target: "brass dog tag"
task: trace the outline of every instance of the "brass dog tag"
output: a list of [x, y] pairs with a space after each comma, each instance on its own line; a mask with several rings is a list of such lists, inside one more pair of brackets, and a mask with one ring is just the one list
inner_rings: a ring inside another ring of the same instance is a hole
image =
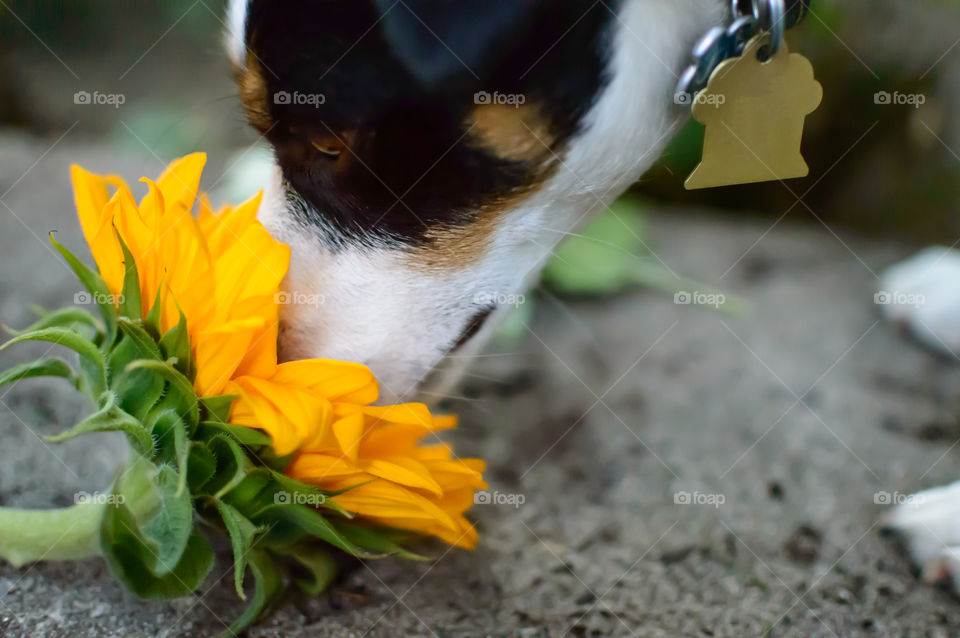
[[785, 42], [781, 44], [777, 53], [764, 62], [759, 59], [758, 54], [769, 38], [759, 34], [746, 45], [742, 56], [724, 61], [712, 72], [707, 87], [693, 97], [692, 117], [706, 126], [701, 162], [684, 183], [687, 190], [805, 177], [810, 171], [800, 152], [805, 117], [819, 106], [823, 95], [822, 86], [815, 80], [811, 63], [803, 55], [789, 52]]

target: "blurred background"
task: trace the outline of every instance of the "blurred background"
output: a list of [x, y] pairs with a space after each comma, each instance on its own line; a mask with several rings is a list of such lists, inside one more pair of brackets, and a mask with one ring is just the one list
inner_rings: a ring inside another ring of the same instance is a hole
[[[702, 127], [692, 121], [673, 142], [656, 168], [635, 189], [648, 198], [684, 206], [695, 204], [806, 223], [824, 222], [910, 242], [952, 242], [960, 233], [960, 217], [957, 213], [960, 164], [960, 119], [952, 116], [960, 110], [960, 3], [956, 0], [817, 0], [814, 14], [788, 37], [792, 48], [810, 57], [826, 93], [822, 106], [808, 120], [803, 149], [812, 173], [809, 179], [790, 183], [793, 193], [778, 183], [684, 192], [681, 184], [699, 157]], [[70, 141], [88, 139], [139, 152], [147, 149], [164, 160], [198, 149], [225, 156], [254, 142], [236, 100], [221, 43], [223, 3], [215, 0], [68, 1], [64, 2], [11, 0], [0, 6], [0, 132], [56, 141], [67, 130]], [[119, 106], [74, 104], [75, 91], [96, 91], [124, 96]], [[879, 91], [924, 96], [922, 105], [877, 104], [874, 98]], [[795, 202], [806, 190], [805, 206]]]

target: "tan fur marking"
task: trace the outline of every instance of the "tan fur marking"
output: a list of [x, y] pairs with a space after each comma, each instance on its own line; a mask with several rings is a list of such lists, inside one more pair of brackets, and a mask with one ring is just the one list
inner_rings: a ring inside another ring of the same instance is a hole
[[448, 271], [466, 268], [482, 256], [489, 246], [493, 234], [509, 211], [515, 209], [529, 196], [543, 185], [559, 165], [554, 156], [562, 154], [562, 149], [554, 149], [555, 137], [549, 130], [549, 124], [536, 105], [495, 105], [479, 105], [467, 119], [466, 126], [471, 127], [470, 141], [495, 155], [509, 160], [527, 162], [531, 167], [531, 181], [510, 195], [498, 199], [483, 206], [476, 211], [476, 219], [471, 225], [456, 227], [437, 227], [426, 234], [427, 243], [411, 251], [408, 262], [413, 268], [432, 271]]
[[235, 68], [235, 74], [241, 99], [243, 103], [251, 125], [262, 133], [270, 129], [272, 123], [269, 113], [269, 106], [267, 98], [267, 87], [259, 64], [252, 52], [247, 51], [245, 68]]
[[539, 108], [533, 104], [525, 104], [518, 107], [502, 104], [479, 105], [472, 113], [468, 121], [468, 126], [472, 125], [471, 134], [473, 143], [483, 147], [495, 155], [511, 160], [534, 162], [539, 162], [550, 156], [555, 137], [550, 133], [548, 121], [543, 117]]

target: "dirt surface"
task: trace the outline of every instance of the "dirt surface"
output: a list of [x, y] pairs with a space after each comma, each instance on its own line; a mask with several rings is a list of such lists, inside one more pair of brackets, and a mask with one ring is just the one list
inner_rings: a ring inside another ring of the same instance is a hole
[[[960, 434], [960, 366], [920, 350], [877, 320], [874, 273], [908, 253], [899, 247], [863, 241], [844, 231], [817, 226], [722, 219], [703, 213], [672, 211], [652, 217], [653, 248], [670, 268], [742, 296], [752, 304], [749, 313], [738, 319], [643, 290], [604, 300], [562, 301], [540, 294], [528, 335], [518, 344], [494, 344], [476, 363], [450, 407], [464, 417], [456, 439], [459, 453], [488, 459], [494, 500], [524, 503], [478, 505], [473, 511], [481, 532], [481, 547], [473, 553], [430, 546], [439, 559], [430, 565], [387, 560], [354, 566], [327, 597], [287, 602], [250, 636], [760, 636], [951, 636], [960, 634], [960, 602], [917, 583], [895, 543], [879, 534], [877, 492], [903, 493], [957, 479], [960, 462], [952, 446]], [[72, 207], [66, 167], [76, 159], [97, 170], [118, 170], [127, 178], [157, 174], [161, 164], [149, 154], [112, 155], [87, 143], [81, 147], [6, 136], [0, 144], [0, 321], [25, 326], [30, 302], [53, 308], [70, 302], [78, 286], [44, 239], [51, 229], [69, 247], [83, 246]], [[241, 610], [224, 553], [200, 597], [169, 602], [139, 600], [114, 583], [101, 560], [0, 568], [0, 635], [48, 637], [204, 636], [215, 633]], [[0, 393], [0, 505], [60, 506], [72, 503], [74, 492], [106, 487], [123, 454], [124, 440], [103, 435], [50, 446], [39, 438], [73, 423], [86, 407], [56, 383], [30, 382]], [[3, 366], [44, 352], [25, 347], [0, 357]], [[208, 181], [219, 176], [223, 158], [213, 158]]]

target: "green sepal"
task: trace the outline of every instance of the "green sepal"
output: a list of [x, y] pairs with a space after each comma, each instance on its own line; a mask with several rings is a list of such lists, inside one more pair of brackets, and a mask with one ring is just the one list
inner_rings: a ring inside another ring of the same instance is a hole
[[234, 556], [235, 588], [240, 598], [246, 601], [246, 595], [243, 590], [243, 582], [248, 560], [248, 554], [252, 549], [257, 534], [264, 529], [255, 525], [235, 508], [221, 500], [214, 500], [230, 538]]
[[330, 492], [299, 481], [264, 466], [258, 466], [250, 469], [236, 486], [230, 490], [229, 497], [231, 504], [249, 515], [263, 510], [269, 506], [289, 502], [287, 495], [291, 497], [295, 494], [316, 496], [315, 506], [335, 511], [344, 518], [352, 518], [354, 514], [345, 510], [330, 498], [341, 492]]
[[142, 319], [142, 306], [139, 277], [135, 259], [119, 232], [114, 225], [114, 233], [119, 242], [122, 252], [125, 271], [120, 302], [118, 312], [120, 316], [135, 319]]
[[270, 437], [258, 429], [221, 422], [213, 421], [201, 421], [195, 438], [207, 440], [217, 435], [227, 435], [234, 438], [239, 442], [245, 445], [254, 447], [269, 446], [271, 442]]
[[187, 461], [188, 465], [187, 478], [187, 483], [192, 494], [196, 495], [207, 492], [204, 488], [206, 484], [216, 474], [216, 459], [205, 443], [192, 441], [189, 443]]
[[241, 633], [259, 618], [263, 611], [275, 601], [283, 591], [283, 578], [270, 553], [263, 550], [252, 550], [249, 554], [248, 562], [255, 579], [255, 590], [251, 602], [244, 611], [220, 637], [228, 636], [232, 638]]
[[66, 431], [54, 436], [45, 436], [44, 439], [51, 442], [59, 442], [84, 434], [96, 432], [122, 431], [126, 435], [131, 444], [138, 453], [148, 458], [153, 455], [154, 443], [153, 438], [140, 421], [124, 411], [120, 408], [117, 395], [110, 391], [106, 391], [101, 397], [99, 410]]
[[144, 418], [150, 410], [163, 396], [166, 381], [154, 372], [142, 369], [128, 369], [129, 364], [144, 359], [159, 361], [162, 357], [159, 349], [149, 335], [138, 323], [121, 316], [118, 322], [122, 335], [118, 343], [109, 354], [107, 362], [111, 388], [119, 395], [123, 409], [138, 418]]
[[308, 595], [316, 596], [327, 590], [334, 580], [337, 574], [337, 563], [329, 551], [322, 545], [315, 543], [303, 542], [275, 552], [289, 557], [303, 567], [307, 577], [295, 579], [295, 583]]
[[247, 474], [251, 467], [250, 459], [237, 441], [227, 435], [216, 435], [206, 443], [217, 460], [217, 472], [207, 489], [214, 490], [214, 498], [220, 498], [231, 490], [241, 482]]
[[85, 373], [84, 378], [89, 386], [89, 393], [93, 396], [99, 396], [107, 389], [106, 367], [103, 356], [99, 349], [92, 343], [73, 330], [59, 327], [50, 327], [17, 335], [5, 343], [0, 347], [1, 351], [14, 344], [29, 341], [42, 341], [62, 345], [78, 353], [81, 359], [81, 365]]
[[281, 456], [276, 454], [276, 451], [270, 443], [258, 449], [258, 459], [265, 465], [275, 471], [281, 472], [292, 462], [294, 455], [293, 453]]
[[116, 309], [111, 302], [113, 297], [106, 283], [100, 274], [93, 271], [85, 265], [55, 239], [52, 233], [48, 236], [52, 244], [62, 255], [70, 267], [84, 286], [98, 302], [98, 307], [104, 322], [105, 339], [104, 347], [108, 348], [112, 345], [117, 333]]
[[346, 510], [333, 501], [331, 497], [349, 490], [351, 488], [345, 488], [344, 490], [332, 491], [323, 490], [315, 486], [303, 482], [291, 477], [271, 468], [266, 468], [272, 478], [285, 492], [315, 495], [323, 497], [322, 502], [317, 503], [317, 506], [335, 511], [345, 518], [353, 518], [354, 514]]
[[133, 320], [126, 317], [118, 317], [118, 326], [120, 331], [134, 343], [140, 355], [135, 359], [150, 359], [158, 361], [164, 360], [161, 350], [153, 339], [145, 329], [141, 320]]
[[365, 558], [380, 558], [386, 554], [368, 552], [352, 542], [331, 525], [321, 513], [309, 506], [287, 503], [268, 505], [251, 516], [251, 520], [255, 523], [269, 528], [266, 534], [265, 542], [267, 546], [292, 544], [308, 538], [318, 538], [356, 557]]
[[228, 422], [232, 406], [235, 400], [240, 397], [237, 395], [219, 395], [199, 398], [204, 409], [205, 415], [205, 420], [225, 424]]
[[151, 569], [153, 574], [161, 577], [172, 572], [180, 561], [185, 551], [193, 530], [193, 518], [194, 512], [190, 492], [180, 489], [180, 481], [176, 472], [170, 465], [163, 465], [158, 468], [151, 482], [158, 500], [158, 506], [154, 514], [141, 528], [143, 538], [155, 551], [155, 560]]
[[187, 435], [186, 426], [178, 413], [172, 409], [166, 409], [152, 414], [147, 426], [150, 430], [156, 443], [156, 457], [164, 462], [175, 462], [179, 474], [178, 487], [178, 493], [185, 489], [187, 482], [189, 467], [188, 459], [190, 442]]
[[144, 320], [144, 327], [152, 334], [155, 339], [159, 339], [161, 332], [161, 322], [162, 308], [160, 296], [163, 288], [163, 282], [161, 282], [154, 297], [153, 303]]
[[103, 328], [101, 324], [95, 320], [93, 316], [84, 310], [73, 307], [69, 307], [47, 312], [43, 312], [38, 320], [30, 326], [22, 330], [6, 329], [14, 336], [33, 331], [54, 327], [74, 329], [79, 326], [92, 328], [96, 332], [102, 332]]
[[229, 503], [249, 517], [250, 513], [258, 511], [275, 500], [276, 487], [269, 472], [263, 467], [252, 467], [238, 484], [229, 492], [228, 497]]
[[333, 524], [341, 534], [355, 544], [371, 551], [378, 552], [406, 559], [420, 561], [430, 561], [432, 558], [411, 552], [390, 538], [392, 530], [388, 529], [377, 529], [344, 521], [333, 520]]
[[159, 576], [152, 572], [156, 564], [157, 554], [140, 533], [138, 523], [130, 509], [124, 503], [107, 507], [100, 530], [101, 550], [113, 574], [135, 593], [143, 597], [173, 598], [192, 594], [203, 582], [213, 566], [214, 556], [209, 540], [196, 529], [190, 536], [177, 564], [166, 574]]
[[175, 360], [174, 367], [190, 381], [195, 377], [192, 362], [191, 349], [187, 327], [187, 320], [181, 309], [178, 323], [163, 334], [160, 340], [160, 346], [167, 360]]
[[18, 365], [0, 373], [0, 387], [25, 379], [43, 377], [59, 377], [64, 378], [71, 382], [75, 387], [79, 387], [79, 378], [69, 365], [58, 359], [43, 359]]
[[170, 407], [176, 410], [184, 417], [189, 417], [186, 422], [191, 432], [199, 422], [199, 403], [191, 383], [186, 377], [167, 361], [139, 360], [129, 363], [126, 370], [145, 369], [156, 373], [166, 380], [171, 386], [164, 397], [165, 402], [174, 402], [172, 406], [167, 405], [163, 408]]

